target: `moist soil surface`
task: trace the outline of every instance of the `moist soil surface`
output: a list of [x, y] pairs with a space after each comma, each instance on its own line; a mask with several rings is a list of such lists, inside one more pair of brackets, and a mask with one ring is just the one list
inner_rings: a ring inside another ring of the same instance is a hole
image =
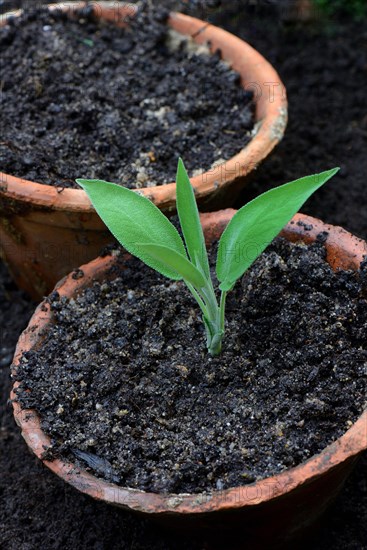
[[367, 398], [367, 346], [365, 337], [367, 326], [367, 261], [359, 275], [354, 272], [334, 273], [324, 259], [325, 249], [322, 243], [309, 246], [290, 244], [279, 238], [257, 261], [228, 296], [226, 335], [222, 354], [214, 358], [206, 353], [200, 311], [182, 282], [171, 282], [134, 260], [128, 268], [120, 271], [115, 282], [96, 284], [74, 300], [61, 299], [56, 291], [50, 298], [55, 323], [41, 348], [27, 353], [19, 368], [17, 378], [21, 383], [17, 393], [22, 408], [36, 409], [40, 414], [42, 427], [51, 438], [52, 444], [46, 454], [48, 458], [79, 459], [99, 476], [125, 486], [161, 493], [189, 493], [228, 488], [276, 474], [313, 456], [342, 434], [362, 412]]
[[211, 56], [205, 46], [197, 48], [192, 40], [183, 40], [181, 35], [170, 30], [166, 22], [169, 12], [161, 8], [151, 9], [145, 6], [131, 22], [128, 30], [94, 19], [91, 8], [74, 11], [74, 21], [61, 11], [33, 10], [0, 29], [0, 44], [3, 50], [2, 77], [2, 134], [0, 146], [0, 162], [2, 171], [33, 181], [64, 187], [78, 187], [74, 180], [79, 177], [113, 181], [128, 187], [141, 187], [157, 185], [174, 181], [178, 156], [183, 156], [191, 176], [210, 169], [214, 164], [232, 157], [249, 142], [253, 125], [252, 92], [244, 90], [240, 84], [240, 76], [220, 59], [220, 51]]
[[[366, 152], [367, 140], [365, 121], [365, 85], [367, 61], [366, 21], [356, 22], [349, 17], [320, 19], [307, 24], [289, 20], [283, 3], [263, 1], [247, 3], [229, 0], [218, 7], [210, 7], [208, 3], [188, 2], [197, 6], [190, 12], [204, 19], [208, 19], [247, 40], [274, 64], [287, 88], [290, 117], [285, 137], [274, 153], [257, 171], [252, 186], [242, 194], [241, 204], [265, 188], [337, 165], [342, 165], [342, 175], [316, 193], [303, 210], [328, 222], [341, 225], [363, 238], [367, 238]], [[1, 420], [0, 443], [0, 545], [10, 550], [67, 549], [191, 550], [208, 548], [204, 540], [171, 536], [153, 524], [133, 515], [88, 498], [58, 479], [29, 452], [12, 417], [12, 409], [7, 403], [10, 390], [9, 367], [14, 346], [35, 305], [14, 287], [4, 266], [0, 263], [0, 379], [1, 395], [0, 410]], [[304, 548], [319, 550], [365, 550], [367, 537], [367, 456], [365, 452], [340, 494], [319, 523], [305, 532]], [[22, 4], [21, 0], [0, 0], [0, 11], [24, 5], [39, 4], [38, 0], [28, 0]], [[162, 0], [160, 5], [182, 9], [184, 1]], [[300, 548], [301, 544], [292, 543], [291, 548]], [[311, 124], [313, 117], [319, 124]]]

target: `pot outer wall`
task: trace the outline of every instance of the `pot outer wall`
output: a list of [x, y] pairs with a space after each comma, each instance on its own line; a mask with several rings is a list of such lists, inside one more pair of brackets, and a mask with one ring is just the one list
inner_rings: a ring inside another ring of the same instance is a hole
[[[0, 254], [8, 265], [16, 283], [38, 301], [48, 294], [59, 279], [77, 267], [95, 258], [114, 239], [99, 218], [83, 190], [59, 188], [32, 182], [0, 172]], [[197, 19], [177, 13], [171, 13], [169, 25], [178, 32], [193, 37], [197, 43], [211, 42], [212, 52], [220, 47], [224, 58], [241, 74], [243, 87], [254, 91], [256, 100], [255, 111], [256, 133], [249, 144], [237, 155], [212, 171], [191, 179], [200, 208], [207, 211], [233, 204], [240, 190], [248, 181], [254, 169], [268, 155], [283, 136], [287, 121], [287, 104], [285, 88], [276, 72], [268, 62], [250, 46], [230, 33]], [[124, 27], [127, 18], [135, 13], [135, 5], [115, 2], [97, 2], [92, 5], [96, 16]], [[175, 211], [176, 188], [175, 183], [143, 189], [137, 191], [150, 199], [162, 210], [168, 214]], [[76, 8], [84, 7], [84, 3], [71, 2], [59, 5], [72, 16]], [[0, 24], [6, 24], [5, 15]]]
[[[342, 487], [360, 453], [367, 449], [367, 410], [344, 435], [321, 452], [302, 464], [275, 476], [247, 485], [210, 494], [186, 495], [161, 495], [123, 488], [103, 481], [69, 463], [56, 460], [52, 462], [44, 461], [45, 465], [67, 482], [82, 492], [95, 498], [156, 520], [163, 528], [195, 537], [199, 536], [207, 541], [207, 548], [230, 549], [285, 548], [288, 543], [294, 548], [295, 539], [306, 535]], [[281, 233], [292, 242], [312, 243], [320, 232], [329, 232], [326, 242], [327, 260], [334, 269], [357, 269], [367, 253], [367, 243], [338, 227], [326, 225], [316, 219], [298, 213]], [[74, 296], [96, 280], [104, 280], [107, 270], [116, 263], [113, 256], [97, 259], [81, 268], [83, 275], [76, 278], [71, 274], [60, 281], [56, 288], [62, 296]], [[40, 458], [50, 443], [49, 438], [42, 432], [37, 414], [33, 411], [21, 411], [17, 402], [13, 400], [14, 416], [29, 447]], [[23, 352], [42, 344], [42, 333], [51, 321], [49, 305], [45, 300], [38, 307], [28, 327], [20, 337], [15, 354], [13, 366], [14, 371]], [[219, 238], [235, 211], [230, 209], [201, 216], [207, 244]], [[16, 382], [11, 397], [15, 398]]]

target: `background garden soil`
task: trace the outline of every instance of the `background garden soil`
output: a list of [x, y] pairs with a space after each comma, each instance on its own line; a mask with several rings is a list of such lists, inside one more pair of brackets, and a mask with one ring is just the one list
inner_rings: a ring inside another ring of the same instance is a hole
[[[340, 224], [361, 237], [367, 238], [367, 198], [366, 187], [367, 159], [367, 120], [365, 84], [367, 76], [367, 22], [355, 22], [345, 18], [307, 24], [289, 22], [287, 10], [277, 8], [274, 2], [250, 3], [244, 0], [240, 3], [228, 1], [225, 8], [207, 9], [197, 6], [198, 16], [206, 16], [246, 39], [263, 53], [277, 68], [287, 88], [290, 102], [290, 120], [285, 139], [258, 171], [251, 187], [240, 199], [243, 203], [263, 189], [309, 173], [340, 165], [343, 172], [310, 200], [303, 211], [332, 223]], [[44, 468], [27, 450], [12, 419], [11, 410], [6, 403], [9, 392], [8, 367], [15, 341], [34, 308], [30, 301], [14, 288], [3, 265], [0, 269], [0, 385], [1, 389], [0, 468], [0, 547], [25, 550], [70, 548], [117, 549], [186, 549], [204, 548], [204, 543], [172, 539], [146, 522], [87, 498], [67, 486]], [[322, 522], [321, 529], [310, 533], [316, 538], [306, 546], [318, 549], [367, 549], [367, 458], [366, 454], [359, 463], [339, 498]], [[171, 6], [176, 2], [168, 1], [160, 3]]]

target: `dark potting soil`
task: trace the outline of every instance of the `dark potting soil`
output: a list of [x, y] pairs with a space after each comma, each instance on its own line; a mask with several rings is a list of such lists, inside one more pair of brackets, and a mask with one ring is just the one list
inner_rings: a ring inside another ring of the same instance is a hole
[[298, 464], [320, 451], [342, 434], [361, 413], [367, 399], [367, 346], [365, 337], [367, 326], [367, 263], [359, 274], [352, 272], [333, 273], [324, 259], [325, 249], [321, 242], [311, 246], [292, 245], [280, 238], [261, 257], [235, 288], [228, 298], [226, 336], [223, 353], [218, 357], [210, 357], [204, 348], [203, 329], [198, 310], [182, 283], [168, 281], [135, 261], [112, 283], [97, 284], [75, 300], [67, 301], [54, 294], [50, 302], [57, 321], [41, 350], [27, 353], [19, 369], [18, 378], [21, 382], [18, 397], [22, 406], [40, 411], [43, 429], [51, 436], [52, 444], [46, 456], [69, 458], [91, 468], [98, 476], [125, 486], [156, 492], [196, 492], [224, 488], [252, 482]]
[[[340, 224], [362, 237], [367, 238], [366, 150], [367, 136], [363, 135], [365, 112], [365, 64], [367, 45], [365, 38], [366, 22], [355, 22], [346, 17], [306, 24], [284, 22], [284, 0], [278, 9], [275, 1], [244, 2], [239, 0], [227, 0], [216, 10], [209, 7], [209, 0], [205, 0], [205, 10], [198, 10], [194, 15], [207, 18], [248, 40], [275, 65], [287, 87], [290, 104], [290, 119], [284, 140], [257, 171], [253, 186], [243, 194], [242, 202], [266, 186], [284, 182], [313, 171], [322, 170], [327, 166], [342, 165], [343, 177], [338, 178], [338, 186], [327, 186], [317, 193], [305, 207], [307, 212], [333, 223]], [[6, 404], [11, 388], [6, 360], [34, 308], [27, 298], [16, 290], [0, 260], [0, 337], [4, 353], [0, 370], [0, 511], [0, 545], [10, 550], [28, 549], [71, 550], [82, 548], [118, 550], [190, 550], [207, 548], [204, 540], [196, 542], [183, 536], [173, 537], [138, 517], [89, 498], [70, 487], [45, 468], [28, 450], [12, 417], [12, 408]], [[306, 540], [304, 548], [318, 550], [360, 550], [366, 548], [367, 532], [367, 456], [364, 452], [353, 473], [318, 527], [309, 528], [305, 534], [312, 537], [312, 542]], [[0, 0], [0, 12], [21, 5], [39, 4], [39, 0]], [[181, 9], [185, 1], [160, 0], [160, 4]], [[319, 122], [310, 131], [310, 116]]]
[[[123, 550], [202, 550], [208, 547], [204, 539], [195, 541], [184, 536], [176, 537], [163, 532], [161, 528], [132, 514], [93, 500], [70, 487], [42, 465], [40, 461], [29, 452], [12, 417], [12, 408], [6, 403], [10, 392], [9, 365], [11, 352], [34, 307], [26, 297], [16, 289], [0, 260], [0, 338], [1, 342], [0, 397], [0, 546], [10, 550], [28, 549], [69, 550], [79, 548]], [[366, 478], [367, 458], [364, 454], [327, 516], [323, 516], [321, 527], [307, 530], [313, 541], [306, 539], [305, 549], [327, 550], [331, 547], [340, 550], [361, 550], [365, 545], [367, 520], [367, 482]], [[224, 547], [231, 548], [228, 542]]]
[[253, 125], [252, 93], [243, 89], [240, 84], [240, 76], [221, 60], [219, 52], [209, 56], [207, 47], [194, 48], [193, 41], [178, 39], [181, 35], [170, 32], [166, 22], [169, 12], [159, 7], [150, 10], [146, 5], [130, 23], [130, 29], [124, 29], [96, 20], [89, 8], [76, 12], [74, 21], [60, 11], [35, 10], [11, 21], [8, 26], [0, 29], [0, 44], [3, 51], [1, 71], [3, 104], [2, 111], [2, 134], [0, 146], [0, 165], [2, 171], [37, 182], [64, 187], [78, 187], [74, 180], [79, 177], [104, 179], [130, 187], [152, 186], [174, 181], [178, 156], [183, 157], [191, 175], [208, 170], [216, 163], [232, 157], [249, 142]]

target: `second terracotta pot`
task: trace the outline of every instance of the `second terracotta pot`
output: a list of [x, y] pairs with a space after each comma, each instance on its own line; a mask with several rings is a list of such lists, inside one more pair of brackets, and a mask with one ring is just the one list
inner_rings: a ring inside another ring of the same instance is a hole
[[[187, 494], [156, 494], [125, 488], [103, 481], [70, 463], [59, 460], [49, 461], [43, 460], [44, 464], [57, 475], [80, 491], [104, 502], [154, 518], [169, 528], [186, 532], [191, 529], [210, 541], [210, 548], [270, 548], [281, 547], [310, 526], [319, 517], [339, 491], [352, 468], [359, 454], [367, 448], [367, 410], [345, 434], [318, 454], [298, 466], [271, 477], [254, 483], [225, 490], [191, 495]], [[358, 269], [360, 263], [367, 254], [367, 244], [340, 228], [327, 225], [313, 218], [298, 213], [281, 233], [290, 241], [309, 243], [314, 241], [319, 233], [328, 232], [326, 243], [327, 260], [333, 269]], [[71, 274], [58, 284], [57, 289], [60, 295], [69, 298], [74, 297], [94, 281], [104, 279], [116, 259], [112, 256], [97, 259], [81, 268], [84, 276], [76, 278]], [[41, 345], [48, 327], [52, 320], [49, 303], [45, 300], [38, 308], [31, 320], [29, 326], [20, 338], [15, 354], [13, 368], [15, 373], [21, 354]], [[17, 402], [13, 400], [14, 416], [30, 449], [41, 459], [45, 451], [50, 445], [49, 437], [42, 431], [37, 413], [31, 410], [21, 410]], [[234, 213], [233, 209], [220, 212], [202, 215], [202, 221], [207, 242], [212, 242], [219, 237]], [[15, 383], [11, 398], [16, 399], [14, 391], [19, 384]]]
[[[76, 267], [96, 257], [104, 246], [112, 240], [111, 236], [95, 212], [83, 190], [69, 189], [60, 190], [55, 187], [28, 181], [8, 174], [0, 173], [0, 252], [8, 264], [16, 282], [35, 299], [40, 299], [49, 292], [59, 279]], [[192, 36], [197, 43], [210, 42], [212, 51], [220, 49], [223, 57], [240, 73], [243, 87], [255, 93], [256, 110], [255, 115], [256, 131], [252, 140], [242, 151], [215, 169], [191, 180], [196, 190], [196, 197], [202, 209], [212, 209], [215, 204], [221, 207], [232, 204], [238, 192], [246, 182], [251, 171], [268, 155], [283, 136], [287, 121], [287, 104], [284, 86], [275, 70], [261, 55], [245, 42], [223, 30], [197, 19], [173, 12], [168, 21], [169, 26], [181, 34]], [[99, 2], [92, 5], [96, 16], [124, 27], [127, 17], [134, 14], [136, 7], [132, 4]], [[142, 189], [138, 191], [148, 197], [161, 209], [167, 212], [175, 209], [176, 190], [175, 183]], [[72, 16], [76, 9], [86, 4], [71, 2], [66, 4], [53, 5], [66, 11]], [[6, 24], [6, 15], [1, 23]]]

